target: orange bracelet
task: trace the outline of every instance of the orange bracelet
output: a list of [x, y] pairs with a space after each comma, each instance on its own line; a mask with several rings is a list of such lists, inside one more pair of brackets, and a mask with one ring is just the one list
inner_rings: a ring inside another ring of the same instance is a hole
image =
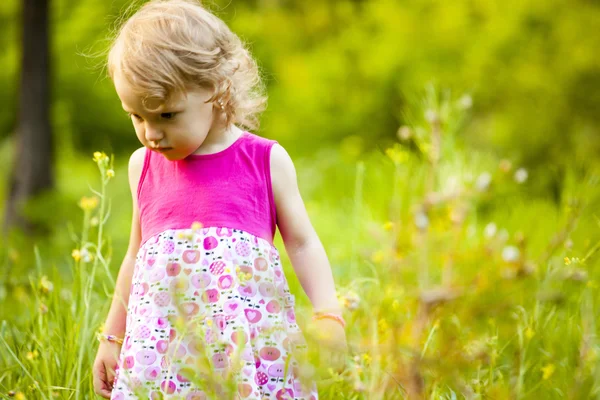
[[325, 319], [332, 319], [336, 321], [341, 324], [344, 329], [346, 324], [344, 318], [340, 315], [335, 314], [331, 313], [317, 312], [313, 315], [312, 319], [314, 320]]
[[109, 335], [102, 333], [97, 333], [97, 337], [98, 341], [105, 341], [114, 342], [120, 344], [124, 343], [123, 342], [123, 339], [118, 337], [114, 335]]

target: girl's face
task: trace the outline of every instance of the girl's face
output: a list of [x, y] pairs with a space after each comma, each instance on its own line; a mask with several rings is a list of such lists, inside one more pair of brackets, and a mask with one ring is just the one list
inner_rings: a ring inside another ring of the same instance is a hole
[[[208, 136], [213, 139], [219, 135], [214, 131], [222, 128], [212, 122], [217, 121], [217, 111], [213, 109], [213, 103], [205, 103], [213, 95], [209, 90], [199, 89], [187, 92], [185, 96], [181, 95], [173, 96], [161, 110], [150, 112], [146, 110], [142, 103], [142, 97], [134, 93], [128, 82], [119, 74], [115, 72], [114, 81], [116, 91], [122, 103], [123, 109], [129, 114], [132, 121], [138, 138], [145, 147], [161, 153], [166, 158], [170, 160], [180, 160], [192, 154], [196, 154]], [[159, 104], [148, 104], [153, 108]]]

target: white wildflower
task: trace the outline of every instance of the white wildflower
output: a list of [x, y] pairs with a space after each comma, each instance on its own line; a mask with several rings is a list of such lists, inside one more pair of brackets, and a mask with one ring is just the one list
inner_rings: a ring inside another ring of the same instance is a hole
[[517, 262], [520, 256], [520, 253], [518, 248], [514, 246], [505, 246], [502, 252], [502, 259], [506, 262]]
[[360, 302], [360, 298], [356, 292], [350, 290], [346, 292], [346, 293], [338, 295], [338, 299], [341, 305], [351, 311], [352, 311], [358, 308]]
[[565, 240], [564, 245], [565, 248], [571, 250], [573, 246], [573, 242], [571, 238], [567, 238], [569, 239]]
[[472, 224], [468, 226], [467, 231], [467, 236], [470, 238], [474, 237], [477, 233], [477, 229], [475, 225], [473, 224]]
[[422, 211], [420, 211], [416, 213], [415, 218], [415, 224], [418, 229], [422, 230], [426, 230], [429, 224], [429, 220], [427, 215]]
[[405, 141], [411, 138], [412, 134], [412, 129], [407, 126], [403, 126], [399, 128], [397, 132], [397, 136], [401, 141]]
[[486, 237], [491, 238], [495, 235], [497, 231], [497, 227], [495, 223], [491, 222], [487, 224], [484, 229], [484, 233]]
[[476, 188], [480, 191], [485, 191], [489, 186], [491, 182], [492, 177], [490, 173], [486, 171], [486, 172], [481, 173], [478, 177], [475, 184]]
[[447, 178], [445, 184], [446, 182], [444, 189], [444, 193], [452, 193], [457, 191], [460, 187], [460, 183], [461, 183], [458, 177], [453, 175]]
[[92, 260], [92, 256], [90, 252], [86, 249], [85, 248], [80, 251], [80, 256], [82, 261], [85, 262], [89, 262]]
[[471, 95], [465, 94], [458, 100], [459, 107], [466, 110], [471, 108], [473, 103]]
[[425, 111], [425, 118], [431, 125], [439, 120], [439, 116], [437, 112], [436, 111], [432, 109], [429, 109]]
[[71, 291], [69, 289], [63, 288], [62, 290], [61, 288], [60, 295], [61, 299], [65, 300], [65, 301], [69, 302], [71, 301], [73, 296]]
[[526, 169], [522, 168], [519, 168], [519, 169], [515, 171], [514, 178], [517, 183], [522, 183], [526, 181], [528, 177], [528, 173]]

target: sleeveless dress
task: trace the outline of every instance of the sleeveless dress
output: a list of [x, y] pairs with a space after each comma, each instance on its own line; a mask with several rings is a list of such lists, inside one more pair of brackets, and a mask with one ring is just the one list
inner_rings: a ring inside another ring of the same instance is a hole
[[290, 292], [273, 239], [276, 228], [275, 206], [271, 185], [270, 152], [276, 141], [268, 140], [248, 132], [244, 132], [233, 144], [221, 152], [204, 155], [191, 155], [180, 161], [169, 161], [160, 154], [147, 150], [137, 192], [142, 240], [136, 258], [127, 310], [126, 330], [117, 367], [111, 399], [182, 399], [187, 400], [222, 399], [318, 399], [316, 383], [301, 378], [299, 357], [306, 349], [306, 343], [295, 318], [295, 297]]

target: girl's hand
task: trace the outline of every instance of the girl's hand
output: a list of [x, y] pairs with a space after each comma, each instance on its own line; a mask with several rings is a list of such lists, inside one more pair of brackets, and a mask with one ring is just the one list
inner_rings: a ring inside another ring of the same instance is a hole
[[341, 324], [334, 320], [327, 318], [323, 318], [312, 321], [315, 334], [316, 343], [319, 357], [319, 366], [323, 367], [320, 375], [322, 379], [326, 379], [331, 378], [330, 367], [336, 373], [340, 374], [344, 372], [346, 367], [348, 354], [348, 348], [345, 331]]
[[116, 374], [116, 370], [118, 363], [118, 359], [121, 348], [120, 344], [112, 342], [100, 342], [97, 354], [93, 366], [93, 385], [95, 393], [104, 398], [110, 399]]

